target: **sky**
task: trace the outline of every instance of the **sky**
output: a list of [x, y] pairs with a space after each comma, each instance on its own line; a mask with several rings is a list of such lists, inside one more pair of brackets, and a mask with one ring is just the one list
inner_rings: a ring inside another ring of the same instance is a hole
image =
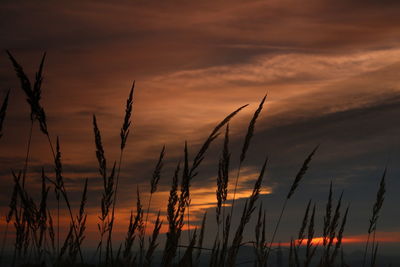
[[[87, 245], [94, 244], [98, 234], [96, 226], [102, 189], [96, 158], [91, 115], [96, 114], [109, 164], [119, 158], [119, 132], [123, 121], [126, 99], [134, 80], [135, 85], [132, 127], [122, 163], [117, 209], [116, 233], [121, 239], [126, 231], [130, 210], [135, 207], [137, 185], [141, 190], [143, 203], [147, 203], [151, 176], [162, 146], [166, 145], [166, 157], [158, 190], [153, 197], [150, 217], [152, 221], [159, 209], [164, 214], [174, 168], [183, 155], [184, 141], [189, 143], [189, 154], [193, 156], [216, 124], [239, 106], [250, 104], [230, 122], [232, 159], [231, 179], [236, 173], [240, 151], [249, 121], [263, 96], [267, 93], [267, 100], [255, 128], [255, 132], [239, 181], [238, 208], [242, 208], [267, 155], [269, 159], [260, 199], [266, 209], [271, 233], [288, 190], [303, 161], [316, 145], [320, 146], [303, 181], [288, 205], [277, 239], [284, 243], [297, 233], [308, 199], [316, 203], [317, 233], [321, 235], [324, 210], [331, 180], [333, 184], [335, 200], [343, 190], [343, 206], [351, 205], [345, 233], [349, 243], [363, 243], [383, 170], [387, 167], [387, 192], [379, 220], [377, 238], [382, 244], [382, 250], [393, 251], [400, 246], [400, 216], [398, 216], [400, 162], [400, 82], [398, 76], [400, 69], [400, 4], [396, 1], [242, 1], [205, 1], [3, 1], [0, 5], [0, 31], [2, 52], [0, 56], [0, 98], [11, 90], [9, 107], [0, 144], [1, 216], [5, 217], [12, 187], [11, 170], [20, 170], [23, 166], [30, 124], [29, 108], [5, 50], [9, 49], [32, 79], [43, 54], [47, 53], [44, 71], [42, 101], [53, 141], [59, 136], [67, 188], [77, 209], [85, 177], [89, 179], [88, 224]], [[207, 210], [209, 231], [215, 230], [215, 191], [218, 162], [223, 140], [219, 137], [212, 145], [192, 185], [192, 226], [198, 225], [203, 213]], [[49, 175], [54, 177], [51, 154], [46, 139], [35, 125], [28, 174], [28, 190], [34, 195], [39, 189], [40, 171], [43, 166]], [[245, 238], [251, 240], [254, 234], [249, 230]]]

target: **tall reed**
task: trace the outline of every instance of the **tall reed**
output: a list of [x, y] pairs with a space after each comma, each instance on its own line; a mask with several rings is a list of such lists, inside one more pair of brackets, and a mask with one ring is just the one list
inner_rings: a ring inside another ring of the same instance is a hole
[[270, 244], [267, 251], [266, 261], [268, 262], [268, 258], [273, 244], [275, 240], [275, 237], [277, 232], [284, 212], [286, 208], [287, 204], [289, 200], [295, 192], [300, 182], [304, 176], [308, 168], [312, 158], [319, 146], [316, 146], [313, 150], [308, 156], [305, 160], [302, 166], [296, 176], [286, 197], [281, 210], [279, 217], [272, 236]]
[[161, 219], [160, 221], [160, 212], [159, 210], [157, 217], [156, 221], [155, 221], [153, 233], [151, 238], [149, 242], [149, 246], [145, 257], [145, 262], [144, 266], [148, 267], [151, 266], [153, 254], [158, 245], [157, 240], [161, 227], [162, 223], [163, 223]]
[[132, 250], [136, 236], [135, 233], [138, 230], [140, 222], [142, 219], [143, 215], [143, 211], [139, 193], [138, 189], [137, 191], [136, 212], [136, 214], [134, 218], [132, 210], [131, 212], [129, 225], [124, 244], [123, 259], [124, 264], [128, 266], [132, 266], [131, 265], [134, 260]]
[[229, 176], [229, 170], [231, 153], [229, 151], [229, 122], [226, 127], [224, 142], [223, 147], [222, 155], [219, 161], [218, 168], [217, 185], [216, 196], [217, 200], [216, 215], [216, 219], [218, 227], [218, 231], [217, 238], [219, 235], [221, 221], [220, 216], [221, 218], [221, 209], [222, 211], [222, 222], [225, 223], [225, 210], [224, 205], [227, 199], [228, 190]]
[[[223, 230], [224, 232], [222, 247], [220, 254], [219, 264], [224, 264], [227, 250], [230, 232], [231, 219], [233, 216], [234, 207], [236, 196], [237, 187], [240, 175], [241, 167], [246, 157], [246, 154], [250, 144], [250, 142], [254, 133], [255, 125], [258, 118], [262, 110], [265, 101], [267, 96], [265, 95], [261, 101], [250, 122], [248, 128], [240, 156], [239, 164], [235, 182], [230, 212], [224, 224], [225, 225]], [[222, 164], [225, 164], [226, 166], [221, 165], [221, 168], [226, 168], [225, 172], [229, 172], [229, 159], [223, 159]], [[228, 176], [228, 173], [224, 174]], [[228, 160], [227, 163], [224, 161]], [[227, 153], [229, 152], [224, 152]]]
[[[111, 171], [109, 177], [107, 171], [107, 164], [100, 131], [97, 124], [96, 116], [93, 114], [93, 127], [95, 139], [96, 153], [97, 160], [99, 165], [99, 172], [102, 178], [103, 182], [103, 192], [101, 200], [101, 216], [99, 216], [100, 222], [98, 226], [100, 234], [100, 240], [98, 245], [99, 257], [99, 262], [101, 262], [102, 256], [103, 239], [105, 234], [109, 233], [110, 229], [111, 221], [110, 214], [110, 210], [113, 204], [114, 188], [115, 169], [116, 163], [114, 163]], [[108, 265], [110, 258], [110, 248], [107, 241], [106, 248], [106, 256], [105, 254], [106, 265]]]
[[[21, 256], [21, 252], [23, 248], [24, 260], [28, 259], [27, 251], [30, 245], [32, 245], [32, 250], [38, 255], [39, 246], [38, 245], [37, 235], [36, 235], [38, 227], [38, 214], [39, 214], [37, 206], [32, 198], [22, 186], [19, 182], [19, 180], [13, 172], [15, 184], [16, 183], [18, 195], [21, 201], [21, 209], [23, 210], [22, 217], [22, 222], [16, 219], [16, 225], [17, 237], [20, 237], [22, 239], [17, 239], [16, 245], [16, 249], [18, 256]], [[14, 255], [13, 266], [15, 265], [15, 253]]]
[[148, 202], [147, 210], [146, 215], [144, 226], [144, 232], [146, 232], [146, 229], [151, 202], [153, 194], [157, 191], [157, 186], [161, 176], [161, 173], [163, 165], [163, 159], [165, 155], [165, 145], [164, 145], [160, 153], [158, 161], [154, 169], [151, 181], [150, 182], [150, 194]]
[[263, 267], [267, 263], [265, 262], [266, 256], [266, 245], [265, 247], [266, 241], [266, 213], [265, 209], [263, 212], [262, 202], [259, 207], [258, 217], [257, 222], [255, 228], [255, 234], [256, 240], [254, 246], [255, 253], [256, 255], [255, 266], [258, 267]]
[[255, 183], [252, 193], [249, 198], [246, 202], [243, 211], [240, 223], [236, 231], [235, 235], [228, 253], [226, 265], [228, 267], [234, 266], [236, 261], [237, 255], [242, 242], [244, 229], [250, 220], [251, 216], [254, 211], [256, 207], [255, 205], [261, 190], [261, 185], [268, 160], [268, 158], [266, 158], [263, 165], [258, 178]]
[[48, 193], [50, 189], [46, 184], [46, 180], [48, 180], [47, 176], [46, 176], [43, 167], [42, 170], [42, 175], [41, 198], [38, 212], [36, 217], [37, 217], [39, 231], [38, 252], [39, 256], [38, 257], [40, 264], [43, 260], [45, 249], [46, 235], [46, 231], [48, 226], [47, 219], [48, 221], [47, 214], [47, 209]]
[[47, 209], [48, 225], [48, 236], [50, 240], [50, 246], [52, 250], [50, 254], [51, 261], [54, 262], [55, 262], [56, 258], [55, 258], [57, 254], [56, 253], [55, 238], [55, 234], [53, 220], [52, 216], [49, 209]]
[[[144, 255], [145, 249], [144, 239], [145, 237], [144, 227], [143, 214], [143, 210], [140, 216], [139, 216], [137, 228], [139, 240], [139, 266], [143, 266]], [[140, 199], [139, 186], [137, 186], [137, 198], [140, 205]]]
[[302, 244], [302, 243], [305, 238], [305, 230], [308, 224], [309, 216], [309, 212], [311, 203], [311, 199], [310, 199], [307, 205], [306, 209], [302, 222], [302, 224], [299, 231], [298, 235], [297, 244], [297, 248], [299, 248]]
[[364, 252], [363, 261], [363, 267], [365, 266], [368, 249], [369, 242], [371, 233], [376, 231], [376, 227], [379, 216], [379, 213], [382, 207], [384, 201], [386, 189], [386, 185], [385, 180], [387, 170], [385, 167], [385, 169], [382, 176], [377, 194], [375, 203], [374, 204], [370, 221], [368, 230], [368, 234]]
[[[54, 150], [49, 133], [47, 127], [46, 115], [44, 110], [40, 103], [41, 95], [41, 88], [43, 80], [43, 74], [42, 76], [43, 68], [46, 55], [45, 52], [39, 65], [39, 69], [35, 76], [35, 81], [32, 87], [30, 81], [20, 64], [16, 60], [8, 50], [6, 51], [20, 81], [22, 91], [24, 91], [27, 98], [27, 101], [31, 108], [31, 115], [30, 113], [31, 124], [29, 133], [28, 142], [25, 160], [22, 177], [22, 189], [25, 185], [25, 180], [27, 171], [32, 135], [33, 125], [34, 121], [38, 121], [41, 132], [46, 136], [56, 165], [57, 164], [56, 153]], [[61, 192], [64, 199], [67, 205], [70, 215], [71, 222], [74, 230], [75, 234], [77, 234], [75, 223], [73, 217], [66, 190], [64, 184], [61, 191]], [[83, 259], [82, 253], [79, 246], [79, 252], [82, 263]], [[20, 210], [20, 218], [22, 213], [22, 210]], [[24, 219], [22, 215], [22, 224]], [[56, 170], [57, 172], [57, 165]]]
[[315, 228], [314, 224], [315, 220], [315, 213], [316, 207], [314, 203], [313, 210], [311, 216], [309, 225], [308, 230], [307, 240], [306, 249], [306, 258], [304, 264], [305, 267], [306, 267], [310, 266], [311, 262], [312, 259], [318, 246], [318, 244], [316, 245], [313, 244], [313, 240], [315, 232]]
[[250, 142], [253, 136], [256, 122], [263, 108], [264, 103], [266, 99], [267, 95], [265, 95], [261, 101], [250, 122], [248, 128], [244, 141], [240, 156], [239, 164], [236, 178], [235, 183], [232, 200], [231, 209], [231, 217], [233, 217], [233, 213], [236, 195], [237, 188], [241, 169], [243, 163], [246, 157], [246, 154], [250, 144]]
[[0, 139], [3, 135], [3, 126], [6, 114], [8, 103], [10, 90], [8, 90], [1, 106], [0, 111]]
[[[223, 127], [235, 116], [243, 109], [249, 105], [247, 104], [240, 107], [231, 113], [222, 120], [212, 131], [201, 147], [200, 149], [194, 158], [191, 167], [188, 166], [188, 172], [184, 175], [188, 178], [185, 178], [186, 187], [185, 190], [187, 190], [187, 195], [190, 195], [190, 190], [189, 192], [191, 181], [196, 175], [197, 177], [198, 172], [197, 170], [203, 160], [208, 149], [211, 144], [219, 135], [219, 130]], [[186, 205], [188, 209], [187, 213], [188, 217], [188, 225], [191, 223], [189, 217], [190, 213], [189, 206], [189, 202], [185, 201]], [[190, 229], [188, 229], [189, 241], [190, 239]], [[183, 197], [188, 201], [188, 196]]]
[[178, 178], [180, 171], [180, 163], [178, 163], [174, 173], [171, 185], [168, 202], [167, 209], [168, 230], [167, 235], [167, 239], [165, 243], [165, 247], [163, 251], [162, 261], [162, 265], [167, 267], [172, 266], [172, 262], [175, 256], [179, 240], [183, 225], [183, 220], [185, 204], [180, 202], [180, 198], [178, 194]]
[[328, 241], [329, 227], [331, 223], [332, 204], [332, 182], [331, 180], [329, 192], [327, 205], [326, 206], [324, 219], [323, 234], [323, 243], [324, 249], [326, 246]]
[[332, 218], [330, 224], [328, 228], [327, 244], [324, 248], [323, 260], [322, 261], [324, 265], [329, 265], [330, 261], [330, 249], [332, 248], [334, 240], [335, 240], [337, 229], [339, 225], [339, 221], [341, 214], [340, 212], [342, 199], [343, 195], [343, 191], [340, 196], [337, 204]]
[[373, 248], [371, 258], [371, 267], [375, 267], [378, 265], [376, 264], [377, 258], [377, 254], [379, 245], [378, 241], [374, 247], [373, 245]]
[[[56, 149], [56, 151], [54, 159], [55, 161], [55, 168], [56, 178], [55, 182], [50, 180], [53, 184], [55, 188], [56, 194], [57, 197], [57, 192], [62, 196], [65, 202], [69, 214], [70, 222], [72, 226], [73, 232], [75, 236], [79, 236], [78, 231], [72, 211], [72, 209], [67, 192], [65, 185], [64, 180], [62, 173], [62, 168], [61, 155], [59, 139], [57, 136]], [[77, 249], [79, 254], [80, 260], [83, 264], [83, 256], [80, 244]], [[59, 205], [58, 207], [58, 215], [59, 213]], [[59, 230], [58, 228], [58, 232], [59, 234]], [[59, 226], [59, 221], [58, 224]]]
[[56, 157], [55, 164], [56, 168], [55, 169], [56, 173], [55, 186], [55, 194], [57, 202], [57, 253], [59, 256], [60, 252], [60, 196], [63, 185], [62, 169], [61, 160], [61, 155], [59, 145], [59, 141], [57, 137], [56, 150]]
[[43, 56], [39, 66], [39, 69], [35, 76], [35, 81], [32, 88], [31, 82], [25, 73], [22, 67], [7, 49], [6, 51], [20, 81], [21, 89], [25, 92], [27, 99], [26, 99], [31, 109], [30, 120], [31, 118], [31, 125], [28, 140], [27, 150], [26, 155], [24, 169], [23, 167], [22, 187], [26, 186], [25, 185], [25, 180], [27, 168], [31, 142], [33, 125], [34, 121], [38, 121], [40, 128], [43, 133], [48, 136], [47, 126], [46, 119], [46, 115], [44, 110], [40, 103], [41, 95], [41, 87], [43, 79], [42, 73], [46, 52]]
[[[34, 121], [38, 120], [42, 132], [47, 133], [47, 129], [46, 118], [44, 110], [40, 104], [43, 65], [45, 57], [45, 53], [42, 59], [37, 73], [36, 73], [34, 85], [32, 86], [30, 81], [20, 64], [16, 60], [8, 50], [5, 50], [13, 66], [21, 85], [21, 88], [24, 92], [27, 98], [27, 101], [31, 109], [30, 120], [31, 120], [25, 159], [22, 174], [22, 188], [25, 188], [25, 182], [28, 166]], [[29, 238], [30, 230], [26, 221], [26, 215], [25, 217], [22, 204], [18, 212], [18, 222], [16, 222], [17, 233], [16, 236], [16, 245], [23, 241], [25, 244], [25, 252], [29, 243]], [[15, 252], [14, 255], [13, 265], [15, 264], [16, 254]], [[23, 247], [16, 247], [20, 253]]]
[[22, 223], [22, 204], [21, 202], [21, 207], [19, 211], [17, 209], [17, 204], [19, 192], [18, 193], [21, 180], [21, 172], [19, 172], [17, 176], [13, 171], [12, 173], [14, 184], [14, 190], [12, 198], [10, 204], [10, 208], [7, 218], [6, 216], [6, 220], [11, 220], [14, 213], [15, 218], [14, 222], [15, 232], [15, 240], [13, 257], [12, 262], [12, 266], [15, 266], [17, 260], [17, 256], [19, 255], [23, 245], [24, 237], [25, 229], [24, 231], [25, 225], [23, 221]]
[[113, 264], [113, 255], [112, 238], [112, 234], [115, 218], [115, 210], [117, 199], [118, 190], [121, 167], [122, 162], [123, 158], [123, 154], [130, 131], [131, 118], [133, 107], [133, 96], [135, 85], [135, 81], [134, 81], [131, 88], [129, 95], [126, 102], [124, 122], [123, 123], [120, 132], [120, 137], [121, 141], [120, 146], [120, 153], [119, 157], [118, 166], [115, 182], [115, 191], [112, 206], [111, 219], [109, 227], [107, 242], [107, 252], [108, 250]]
[[[191, 200], [190, 189], [191, 184], [189, 170], [189, 155], [187, 142], [185, 140], [184, 153], [184, 168], [183, 168], [181, 184], [180, 189], [180, 194], [177, 213], [180, 213], [184, 220], [185, 209], [190, 207]], [[187, 216], [187, 225], [188, 241], [189, 243], [191, 239], [190, 230], [190, 213], [188, 209]], [[182, 222], [182, 227], [183, 225], [183, 220]], [[179, 234], [178, 241], [180, 236]]]
[[343, 236], [344, 231], [347, 220], [348, 213], [349, 209], [349, 205], [346, 209], [345, 213], [342, 220], [341, 226], [339, 230], [337, 235], [337, 239], [334, 250], [331, 257], [330, 262], [330, 266], [334, 266], [335, 262], [335, 260], [337, 257], [342, 244]]
[[199, 264], [200, 259], [202, 250], [204, 237], [205, 231], [206, 227], [205, 229], [207, 214], [207, 212], [205, 212], [203, 216], [202, 222], [201, 225], [200, 235], [198, 240], [197, 249], [198, 247], [195, 257], [193, 265], [196, 266], [200, 265]]
[[[6, 219], [6, 228], [4, 232], [0, 257], [0, 263], [1, 265], [4, 255], [4, 250], [7, 242], [8, 232], [9, 225], [14, 215], [15, 216], [16, 216], [18, 211], [17, 206], [17, 196], [18, 198], [17, 184], [15, 181], [14, 184], [9, 205], [9, 209], [5, 219]], [[16, 178], [19, 182], [20, 177], [20, 173]]]
[[294, 242], [293, 237], [291, 237], [289, 249], [289, 253], [288, 266], [291, 267], [297, 266], [299, 265], [295, 263], [294, 257], [293, 253], [294, 255], [295, 245], [295, 240]]
[[83, 241], [85, 238], [85, 234], [87, 217], [87, 213], [85, 212], [85, 208], [87, 201], [87, 199], [88, 179], [86, 177], [82, 193], [82, 195], [80, 203], [78, 215], [76, 217], [77, 230], [78, 234], [74, 239], [74, 243], [71, 246], [71, 261], [74, 263], [76, 260], [77, 253], [79, 252], [78, 248], [82, 245]]

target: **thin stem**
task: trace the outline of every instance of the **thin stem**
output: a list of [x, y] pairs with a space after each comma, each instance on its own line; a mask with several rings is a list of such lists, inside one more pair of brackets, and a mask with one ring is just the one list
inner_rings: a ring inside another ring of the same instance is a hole
[[[236, 196], [237, 186], [238, 186], [238, 182], [240, 175], [241, 168], [242, 164], [242, 161], [240, 161], [236, 177], [235, 185], [234, 190], [232, 201], [230, 214], [231, 222], [233, 218], [233, 216], [234, 208]], [[227, 236], [227, 240], [229, 240], [229, 236], [230, 226], [227, 231], [228, 231]], [[223, 226], [225, 223], [226, 222], [223, 222]]]
[[191, 240], [190, 225], [190, 206], [188, 203], [187, 210], [187, 221], [188, 237], [188, 242], [189, 244]]
[[240, 161], [239, 165], [236, 178], [234, 190], [232, 202], [231, 209], [231, 218], [233, 218], [233, 210], [235, 202], [236, 194], [238, 183], [239, 178], [240, 174], [241, 168], [242, 163]]
[[150, 193], [150, 197], [149, 198], [147, 210], [146, 215], [144, 228], [144, 232], [146, 235], [146, 230], [148, 218], [149, 212], [150, 207], [153, 193]]
[[267, 263], [270, 252], [272, 248], [273, 243], [275, 240], [276, 234], [280, 224], [284, 211], [285, 211], [288, 200], [288, 198], [286, 198], [281, 211], [279, 218], [273, 233], [272, 238], [267, 251], [266, 257], [266, 261]]
[[58, 195], [57, 202], [57, 266], [59, 265], [58, 258], [59, 260], [60, 250], [60, 200]]
[[[33, 125], [34, 121], [32, 119], [31, 122], [28, 138], [27, 149], [26, 154], [23, 171], [22, 176], [22, 189], [24, 189], [25, 184], [25, 180], [27, 171], [29, 158], [31, 142], [32, 138], [33, 129]], [[17, 252], [15, 247], [13, 258], [12, 265], [14, 267], [16, 263], [17, 259]], [[19, 212], [19, 218], [22, 218], [23, 206], [21, 205], [18, 214]], [[19, 250], [18, 254], [21, 252]], [[20, 250], [19, 248], [17, 249]]]
[[365, 267], [366, 260], [366, 256], [367, 254], [368, 248], [370, 237], [370, 233], [368, 233], [367, 241], [366, 244], [364, 252], [363, 263], [363, 265], [361, 266]]
[[102, 255], [102, 246], [103, 238], [103, 234], [101, 234], [101, 238], [99, 246], [99, 259], [98, 264], [100, 267]]
[[28, 140], [27, 147], [26, 155], [25, 160], [23, 171], [22, 183], [22, 187], [24, 190], [26, 174], [28, 165], [30, 150], [31, 143], [33, 130], [33, 120], [31, 120], [31, 124], [30, 127]]
[[375, 246], [377, 245], [376, 242], [376, 230], [374, 230], [373, 233], [372, 242], [371, 257], [371, 267], [373, 266], [374, 256]]
[[[75, 220], [74, 220], [71, 208], [67, 195], [66, 189], [64, 184], [62, 184], [61, 190], [60, 190], [67, 205], [67, 206], [72, 224], [75, 236], [79, 236], [78, 233], [75, 222]], [[56, 157], [54, 149], [49, 134], [46, 134], [51, 150], [54, 160], [56, 160]], [[81, 262], [83, 263], [83, 257], [80, 245], [78, 243], [78, 249], [80, 257]]]
[[[224, 208], [225, 201], [222, 200], [222, 227], [222, 238], [224, 238], [225, 226], [225, 206]], [[221, 220], [220, 219], [218, 226], [218, 241], [220, 240], [219, 238], [220, 234], [219, 229], [221, 224]]]
[[[242, 163], [242, 161], [240, 161], [236, 177], [235, 185], [234, 190], [231, 207], [230, 216], [230, 220], [232, 221], [234, 209], [234, 206], [236, 197], [236, 193], [238, 184], [238, 180], [239, 180]], [[227, 230], [226, 237], [227, 235], [227, 241], [229, 241], [230, 227], [230, 225]], [[224, 220], [222, 223], [223, 225], [223, 229], [225, 229], [225, 218], [224, 211], [223, 209], [223, 214]], [[223, 233], [223, 240], [224, 238], [224, 234], [225, 230]], [[225, 258], [225, 256], [223, 256], [221, 257]], [[222, 254], [222, 251], [221, 252]]]
[[113, 259], [112, 240], [112, 234], [115, 216], [115, 209], [117, 198], [118, 187], [119, 183], [119, 179], [122, 161], [123, 155], [123, 149], [121, 149], [120, 152], [118, 167], [116, 181], [114, 196], [112, 210], [111, 221], [108, 238], [107, 243], [107, 253], [106, 257], [108, 260], [108, 254], [110, 251], [111, 255], [111, 261], [113, 267]]
[[[222, 223], [222, 235], [223, 237], [223, 233], [225, 232], [225, 207], [224, 205], [226, 201], [222, 201], [222, 214], [223, 218]], [[218, 228], [219, 230], [219, 225]], [[219, 235], [218, 238], [219, 240]], [[221, 225], [221, 222], [220, 223]]]
[[[75, 235], [75, 236], [79, 236], [77, 231], [75, 221], [73, 217], [71, 208], [67, 197], [66, 192], [64, 192], [63, 197], [64, 195], [65, 202], [66, 200], [67, 206], [69, 211], [70, 219], [72, 223]], [[83, 257], [80, 245], [78, 245], [78, 249], [81, 261], [83, 264]], [[63, 186], [64, 189], [63, 190], [65, 191], [65, 187]]]
[[51, 150], [54, 160], [56, 159], [55, 151], [50, 138], [49, 134], [46, 134], [48, 140]]

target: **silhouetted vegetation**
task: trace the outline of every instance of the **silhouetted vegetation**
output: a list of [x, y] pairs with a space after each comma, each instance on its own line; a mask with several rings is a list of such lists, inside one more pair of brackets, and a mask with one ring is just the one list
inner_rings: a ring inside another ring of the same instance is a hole
[[[323, 222], [322, 244], [315, 242], [316, 203], [310, 200], [306, 206], [303, 218], [296, 239], [292, 238], [287, 255], [283, 254], [281, 246], [276, 245], [275, 238], [287, 205], [305, 177], [319, 146], [316, 146], [305, 159], [289, 188], [270, 240], [266, 234], [267, 223], [266, 219], [267, 213], [259, 201], [265, 171], [269, 168], [266, 156], [252, 191], [245, 202], [237, 228], [231, 230], [237, 188], [241, 170], [254, 134], [257, 120], [261, 113], [267, 97], [263, 97], [249, 124], [238, 161], [239, 165], [233, 189], [228, 187], [230, 178], [232, 157], [230, 148], [229, 123], [246, 105], [240, 107], [225, 118], [213, 129], [191, 161], [189, 155], [189, 145], [185, 142], [182, 162], [177, 162], [171, 184], [165, 219], [159, 210], [149, 241], [145, 236], [152, 196], [156, 193], [166, 155], [166, 146], [162, 148], [150, 180], [150, 189], [147, 208], [143, 209], [139, 188], [137, 188], [137, 203], [135, 211], [131, 211], [126, 236], [119, 247], [113, 247], [113, 227], [116, 219], [118, 188], [124, 149], [128, 146], [128, 137], [132, 127], [131, 123], [134, 103], [134, 82], [128, 96], [125, 109], [125, 115], [120, 132], [119, 160], [109, 165], [102, 142], [101, 132], [95, 113], [93, 118], [94, 141], [99, 173], [103, 183], [98, 224], [99, 238], [95, 261], [89, 261], [83, 252], [87, 226], [86, 202], [90, 195], [90, 185], [86, 179], [83, 184], [80, 204], [76, 213], [71, 205], [69, 194], [64, 182], [60, 139], [56, 139], [54, 148], [44, 109], [40, 102], [45, 56], [43, 56], [33, 84], [29, 79], [16, 59], [7, 51], [31, 110], [30, 116], [31, 122], [24, 167], [11, 173], [14, 183], [7, 215], [0, 261], [0, 265], [4, 265], [4, 247], [11, 244], [7, 239], [10, 222], [14, 227], [15, 238], [11, 266], [151, 266], [156, 264], [154, 260], [156, 250], [160, 248], [159, 261], [162, 266], [197, 266], [202, 265], [231, 267], [236, 265], [239, 250], [245, 246], [252, 245], [254, 249], [254, 260], [247, 264], [257, 266], [282, 266], [286, 263], [290, 266], [348, 266], [343, 255], [342, 244], [349, 208], [342, 208], [342, 192], [336, 202], [332, 184], [327, 192], [328, 197]], [[205, 213], [199, 229], [190, 230], [191, 182], [196, 178], [199, 169], [212, 143], [220, 134], [224, 131], [224, 140], [220, 158], [216, 184], [216, 220], [217, 232], [211, 248], [205, 247], [203, 242], [207, 229]], [[33, 125], [36, 121], [47, 139], [54, 162], [53, 179], [42, 170], [40, 200], [36, 202], [26, 188], [26, 184]], [[376, 266], [378, 254], [378, 244], [375, 240], [378, 219], [385, 195], [385, 171], [381, 180], [367, 231], [368, 237], [365, 247], [363, 266]], [[67, 207], [69, 222], [69, 230], [62, 241], [60, 235], [60, 216], [61, 204]], [[256, 211], [256, 223], [253, 240], [244, 242], [243, 233]], [[0, 138], [5, 130], [4, 124], [9, 96], [8, 90], [0, 109]], [[164, 223], [168, 225], [165, 244], [159, 244], [160, 229]], [[48, 208], [48, 195], [54, 193], [57, 201], [57, 211]], [[188, 244], [181, 244], [185, 223], [188, 227]], [[367, 255], [372, 255], [371, 262], [367, 260]], [[277, 262], [272, 261], [272, 253]], [[177, 253], [182, 248], [184, 253]]]

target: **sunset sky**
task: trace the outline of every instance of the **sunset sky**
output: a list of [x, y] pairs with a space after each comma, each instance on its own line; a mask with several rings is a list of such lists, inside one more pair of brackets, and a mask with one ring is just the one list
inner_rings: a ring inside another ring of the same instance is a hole
[[[11, 88], [9, 108], [4, 126], [4, 134], [0, 141], [0, 199], [2, 228], [13, 184], [10, 171], [23, 169], [30, 122], [30, 109], [5, 50], [9, 49], [33, 80], [42, 55], [46, 52], [42, 101], [48, 120], [49, 131], [54, 141], [59, 136], [67, 186], [77, 209], [84, 178], [89, 178], [89, 222], [87, 246], [95, 244], [102, 186], [96, 159], [92, 122], [92, 113], [97, 116], [109, 165], [119, 157], [119, 132], [124, 118], [125, 104], [132, 82], [136, 81], [131, 133], [128, 139], [122, 169], [117, 207], [117, 234], [121, 239], [126, 231], [130, 210], [135, 208], [137, 184], [141, 188], [143, 203], [147, 203], [151, 175], [162, 146], [166, 144], [166, 160], [158, 190], [153, 199], [151, 220], [159, 210], [164, 214], [174, 168], [183, 155], [184, 141], [188, 141], [191, 158], [217, 123], [239, 106], [250, 104], [231, 121], [232, 181], [238, 164], [240, 151], [249, 121], [263, 96], [269, 94], [257, 125], [240, 178], [238, 208], [242, 208], [267, 154], [269, 161], [260, 199], [267, 211], [270, 234], [277, 220], [282, 203], [297, 172], [306, 157], [316, 145], [320, 146], [303, 181], [288, 205], [277, 239], [284, 243], [297, 234], [307, 202], [311, 198], [317, 205], [317, 236], [322, 234], [323, 217], [330, 181], [334, 184], [335, 200], [344, 190], [343, 203], [350, 206], [348, 222], [345, 232], [348, 242], [362, 242], [366, 235], [374, 202], [383, 170], [387, 166], [387, 193], [378, 224], [377, 238], [388, 252], [400, 247], [400, 216], [398, 212], [400, 179], [400, 3], [396, 1], [277, 1], [142, 1], [3, 1], [0, 5], [0, 101]], [[192, 185], [193, 224], [197, 226], [202, 215], [207, 209], [209, 231], [215, 230], [215, 192], [218, 163], [223, 140], [219, 137], [212, 145]], [[33, 195], [40, 189], [40, 170], [43, 166], [50, 177], [55, 175], [48, 141], [35, 125], [27, 186]], [[251, 225], [245, 239], [250, 241], [254, 235]]]

